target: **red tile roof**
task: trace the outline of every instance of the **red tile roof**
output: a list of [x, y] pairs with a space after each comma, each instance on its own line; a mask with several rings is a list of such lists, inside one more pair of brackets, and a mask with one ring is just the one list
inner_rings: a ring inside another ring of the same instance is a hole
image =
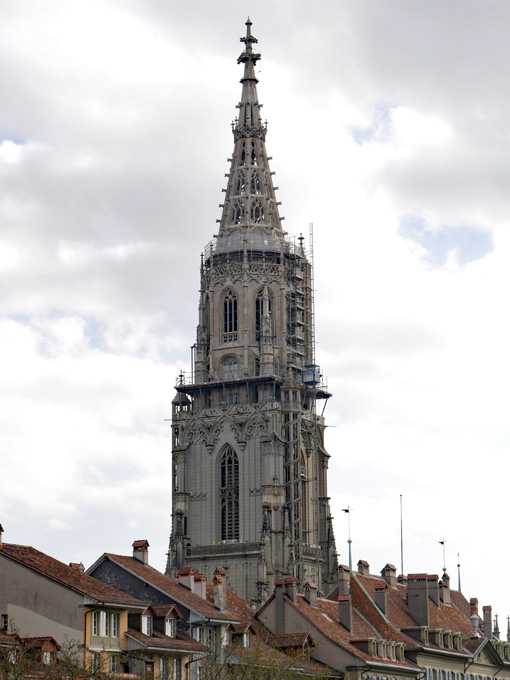
[[141, 602], [85, 574], [31, 547], [4, 543], [0, 547], [0, 556], [5, 556], [73, 590], [98, 602], [103, 603], [136, 607], [141, 606]]
[[172, 638], [155, 631], [152, 636], [148, 636], [136, 630], [128, 628], [127, 635], [141, 643], [146, 648], [151, 648], [162, 649], [172, 651], [195, 652], [207, 652], [207, 647], [190, 637], [179, 632], [175, 638]]
[[[291, 605], [300, 611], [303, 616], [324, 635], [337, 645], [347, 651], [355, 657], [377, 664], [415, 668], [414, 664], [410, 662], [370, 656], [368, 653], [355, 646], [355, 641], [370, 638], [382, 639], [384, 637], [378, 633], [377, 629], [373, 626], [353, 607], [352, 616], [352, 631], [349, 631], [339, 623], [339, 606], [337, 601], [319, 598], [317, 600], [317, 607], [313, 607], [307, 603], [303, 596], [297, 596], [296, 601], [292, 602], [289, 598], [285, 598]], [[310, 631], [313, 637], [313, 630]]]
[[300, 633], [272, 634], [265, 640], [271, 647], [280, 648], [285, 648], [302, 647], [306, 643], [312, 647], [314, 644], [311, 635], [305, 632]]
[[[184, 586], [179, 584], [178, 579], [172, 579], [168, 577], [149, 565], [145, 565], [140, 561], [132, 557], [113, 554], [106, 552], [104, 556], [114, 562], [158, 589], [182, 605], [199, 613], [207, 618], [223, 621], [231, 621], [240, 622], [235, 612], [230, 612], [230, 606], [226, 612], [220, 612], [214, 605], [214, 598], [212, 602], [197, 595]], [[227, 593], [227, 606], [231, 599]]]
[[[417, 624], [410, 615], [407, 604], [407, 586], [387, 587], [386, 592], [386, 616], [382, 615], [375, 602], [375, 590], [387, 582], [383, 579], [373, 576], [364, 576], [360, 574], [351, 574], [351, 590], [355, 606], [385, 638], [399, 640], [395, 635], [406, 641], [406, 646], [438, 648], [432, 641], [427, 646], [423, 644], [405, 633], [405, 629], [418, 628]], [[460, 592], [450, 590], [451, 604], [447, 605], [441, 602], [439, 607], [429, 596], [428, 600], [429, 614], [429, 629], [437, 628], [461, 633], [463, 640], [470, 639], [472, 632], [472, 626], [468, 616], [469, 605]], [[429, 580], [435, 580], [426, 574], [414, 575]], [[402, 629], [403, 633], [390, 633], [396, 629]], [[461, 654], [463, 650], [451, 650]]]

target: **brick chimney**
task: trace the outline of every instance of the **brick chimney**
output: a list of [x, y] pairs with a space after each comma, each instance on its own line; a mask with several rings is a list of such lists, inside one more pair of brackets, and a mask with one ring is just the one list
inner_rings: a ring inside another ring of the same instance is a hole
[[290, 598], [295, 602], [297, 594], [297, 581], [292, 577], [284, 578], [286, 595]]
[[357, 565], [358, 569], [358, 573], [362, 575], [363, 576], [369, 576], [369, 563], [363, 560], [359, 560]]
[[428, 595], [439, 608], [440, 604], [439, 589], [438, 578], [438, 574], [428, 575], [427, 577], [428, 591]]
[[317, 607], [317, 587], [315, 584], [306, 582], [304, 588], [304, 599], [309, 605], [313, 607]]
[[386, 616], [387, 610], [387, 584], [383, 584], [375, 586], [375, 603], [382, 613]]
[[342, 596], [350, 594], [350, 571], [348, 566], [344, 565], [339, 565], [338, 570], [338, 594]]
[[133, 557], [144, 564], [144, 565], [148, 565], [148, 551], [149, 545], [148, 541], [144, 539], [145, 540], [140, 540], [134, 541], [133, 546]]
[[206, 579], [203, 573], [195, 573], [193, 580], [193, 592], [197, 595], [203, 599], [207, 599], [206, 590]]
[[182, 566], [177, 573], [177, 576], [179, 584], [185, 587], [192, 592], [193, 592], [195, 570], [189, 566]]
[[442, 578], [439, 584], [440, 594], [440, 598], [444, 605], [451, 605], [450, 584], [450, 577], [445, 573]]
[[470, 609], [470, 618], [474, 615], [478, 616], [478, 599], [476, 598], [471, 598], [469, 603]]
[[396, 588], [397, 586], [397, 579], [396, 568], [394, 565], [387, 563], [381, 572], [381, 575], [391, 587]]
[[488, 606], [483, 606], [482, 610], [483, 612], [483, 630], [484, 634], [487, 639], [491, 640], [493, 636], [492, 633], [492, 608], [489, 604]]
[[339, 621], [350, 633], [352, 630], [352, 600], [350, 595], [348, 596], [340, 596], [338, 600], [339, 606]]
[[215, 575], [213, 582], [214, 598], [214, 605], [220, 612], [224, 612], [226, 609], [226, 585], [224, 581]]
[[428, 588], [427, 574], [408, 574], [408, 610], [410, 615], [419, 626], [429, 626]]

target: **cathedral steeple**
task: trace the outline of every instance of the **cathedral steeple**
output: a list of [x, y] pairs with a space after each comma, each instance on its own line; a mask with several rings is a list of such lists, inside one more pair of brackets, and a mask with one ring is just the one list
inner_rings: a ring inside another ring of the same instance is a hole
[[258, 81], [255, 75], [255, 65], [262, 55], [253, 51], [253, 44], [259, 42], [251, 33], [252, 22], [248, 18], [246, 36], [240, 39], [245, 45], [245, 49], [238, 58], [238, 63], [244, 63], [244, 75], [241, 80], [242, 88], [241, 100], [238, 105], [239, 113], [232, 125], [235, 144], [231, 164], [222, 216], [220, 222], [220, 236], [226, 236], [238, 231], [263, 234], [283, 234], [269, 163], [265, 147], [267, 124], [262, 122], [256, 86]]
[[252, 49], [256, 41], [248, 19], [243, 51], [237, 62], [244, 65], [238, 118], [233, 122], [234, 148], [218, 235], [207, 245], [201, 259], [199, 319], [190, 375], [181, 374], [176, 387], [179, 397], [173, 400], [172, 428], [173, 498], [172, 528], [167, 573], [173, 577], [181, 566], [194, 566], [210, 578], [219, 565], [228, 571], [228, 586], [253, 605], [259, 605], [269, 596], [276, 578], [293, 577], [301, 588], [308, 581], [327, 591], [336, 579], [337, 563], [327, 491], [327, 467], [329, 456], [324, 445], [325, 418], [317, 415], [316, 400], [331, 396], [320, 383], [313, 356], [312, 283], [311, 266], [306, 257], [302, 240], [297, 244], [283, 232], [265, 146], [266, 126], [260, 115], [255, 67], [261, 55]]

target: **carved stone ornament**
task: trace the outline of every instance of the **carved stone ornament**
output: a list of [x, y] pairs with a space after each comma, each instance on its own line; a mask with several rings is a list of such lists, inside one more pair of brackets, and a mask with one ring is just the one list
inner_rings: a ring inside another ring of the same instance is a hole
[[254, 438], [266, 433], [266, 426], [264, 422], [259, 416], [248, 421], [244, 428], [244, 438], [247, 440]]
[[184, 439], [185, 443], [192, 444], [196, 444], [205, 443], [207, 440], [207, 430], [200, 424], [196, 422], [190, 424], [186, 431], [184, 435]]
[[242, 127], [236, 127], [233, 132], [234, 132], [234, 140], [236, 141], [240, 139], [251, 138], [261, 139], [259, 140], [265, 141], [266, 133], [266, 128], [259, 126], [246, 126]]

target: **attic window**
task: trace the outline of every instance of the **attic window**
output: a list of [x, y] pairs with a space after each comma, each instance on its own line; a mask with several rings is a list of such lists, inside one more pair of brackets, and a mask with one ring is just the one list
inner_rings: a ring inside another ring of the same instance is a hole
[[175, 637], [175, 619], [173, 618], [166, 618], [165, 621], [165, 634], [169, 637]]
[[142, 619], [142, 633], [145, 635], [150, 636], [151, 634], [151, 617], [143, 614]]

